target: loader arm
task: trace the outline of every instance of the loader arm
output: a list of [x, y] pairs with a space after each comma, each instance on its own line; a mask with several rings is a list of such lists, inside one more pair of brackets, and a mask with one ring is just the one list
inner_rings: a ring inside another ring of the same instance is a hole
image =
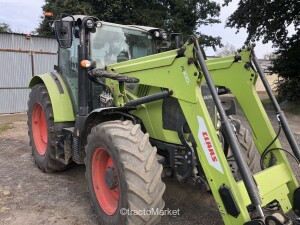
[[[260, 154], [261, 154], [272, 141], [275, 138], [276, 134], [267, 115], [255, 89], [255, 84], [259, 75], [251, 68], [241, 70], [239, 64], [234, 64], [230, 67], [221, 69], [210, 69], [211, 76], [214, 81], [215, 85], [225, 86], [229, 88], [238, 101], [245, 116], [253, 132], [253, 137], [257, 148]], [[277, 165], [282, 164], [282, 172], [286, 175], [290, 174], [289, 179], [284, 183], [288, 186], [289, 190], [295, 190], [298, 186], [297, 181], [289, 164], [285, 155], [282, 151], [273, 151], [277, 160]], [[241, 65], [244, 67], [246, 63], [251, 62], [250, 56], [251, 50], [247, 51], [241, 53], [242, 59]], [[291, 209], [293, 201], [293, 191], [287, 192], [290, 204], [282, 208], [285, 213]], [[282, 148], [279, 141], [277, 139], [270, 148]], [[258, 184], [258, 186], [267, 186], [271, 183], [266, 179], [261, 179], [262, 184]], [[268, 203], [271, 199], [264, 197], [262, 202]], [[274, 188], [276, 187], [276, 172], [272, 175], [275, 179]], [[207, 62], [208, 68], [212, 67], [209, 61]], [[263, 161], [268, 162], [269, 160], [269, 156]], [[224, 74], [229, 74], [225, 76]], [[283, 175], [283, 180], [285, 179]]]
[[[195, 142], [199, 162], [203, 169], [210, 186], [219, 210], [226, 225], [245, 224], [251, 220], [247, 208], [253, 201], [253, 193], [249, 193], [248, 181], [236, 182], [233, 177], [219, 140], [217, 132], [211, 120], [202, 95], [200, 85], [206, 82], [204, 76], [205, 72], [196, 55], [194, 43], [186, 43], [180, 50], [176, 50], [115, 64], [107, 66], [107, 70], [139, 79], [139, 85], [145, 85], [153, 87], [157, 87], [157, 91], [167, 90], [172, 92], [172, 98], [176, 98], [178, 101]], [[260, 154], [275, 137], [275, 133], [254, 88], [258, 76], [251, 66], [251, 49], [245, 49], [237, 56], [228, 57], [205, 61], [210, 72], [212, 81], [215, 85], [224, 86], [230, 89], [238, 101], [253, 131], [255, 144]], [[279, 151], [274, 152], [277, 159], [276, 165], [254, 175], [256, 185], [255, 190], [257, 194], [259, 205], [263, 207], [274, 200], [278, 201], [284, 214], [293, 208], [294, 194], [298, 187], [298, 183], [284, 154]], [[139, 105], [137, 110], [130, 112], [134, 115], [139, 116], [146, 114], [142, 119], [145, 127], [152, 138], [164, 140], [160, 135], [161, 125], [161, 114], [153, 120], [149, 109], [152, 103]], [[116, 106], [122, 107], [126, 102], [139, 98], [124, 90], [124, 84], [108, 79], [107, 85], [119, 94], [114, 99]], [[278, 140], [271, 146], [281, 148]], [[153, 104], [158, 109], [161, 103]], [[157, 125], [151, 124], [156, 119]], [[277, 179], [280, 174], [281, 179]]]

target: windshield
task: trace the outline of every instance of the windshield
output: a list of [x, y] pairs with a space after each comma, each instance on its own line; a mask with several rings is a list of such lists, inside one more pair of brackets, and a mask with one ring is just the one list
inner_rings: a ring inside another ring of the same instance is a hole
[[91, 57], [93, 61], [95, 61], [98, 68], [103, 68], [107, 65], [112, 64], [153, 54], [152, 36], [147, 33], [142, 31], [109, 25], [103, 24], [101, 28], [96, 28], [96, 32], [91, 34]]

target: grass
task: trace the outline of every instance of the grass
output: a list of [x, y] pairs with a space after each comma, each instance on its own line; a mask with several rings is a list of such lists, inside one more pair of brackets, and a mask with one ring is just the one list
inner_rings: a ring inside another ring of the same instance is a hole
[[[300, 117], [300, 101], [295, 101], [297, 102], [293, 102], [292, 101], [291, 106], [288, 107], [283, 109], [283, 111], [296, 115], [299, 115]], [[268, 98], [265, 98], [261, 99], [261, 101], [264, 106], [271, 106], [271, 104], [272, 104], [270, 99]], [[278, 98], [275, 94], [275, 96], [278, 102]]]
[[0, 134], [8, 130], [8, 129], [12, 129], [14, 127], [7, 125], [4, 125], [0, 126]]
[[296, 101], [298, 102], [294, 102], [296, 103], [288, 109], [285, 111], [287, 111], [292, 114], [296, 115], [300, 115], [300, 101]]
[[261, 101], [264, 106], [269, 105], [271, 104], [271, 100], [268, 98], [263, 98], [265, 99], [261, 99]]
[[[267, 95], [263, 97], [261, 97], [261, 101], [264, 106], [268, 106], [272, 105], [272, 103], [269, 97]], [[276, 95], [275, 93], [274, 95], [277, 101], [279, 100], [278, 97], [277, 93]]]

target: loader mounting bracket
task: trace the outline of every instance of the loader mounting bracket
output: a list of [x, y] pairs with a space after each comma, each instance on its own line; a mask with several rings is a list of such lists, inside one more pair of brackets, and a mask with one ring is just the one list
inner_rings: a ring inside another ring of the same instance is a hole
[[178, 145], [167, 143], [162, 142], [154, 139], [150, 139], [151, 144], [157, 147], [159, 153], [163, 155], [167, 154], [168, 161], [166, 166], [170, 166], [174, 172], [174, 177], [178, 179], [180, 182], [184, 182], [188, 178], [191, 176], [192, 171], [194, 167], [194, 157], [193, 153], [191, 149], [181, 145]]

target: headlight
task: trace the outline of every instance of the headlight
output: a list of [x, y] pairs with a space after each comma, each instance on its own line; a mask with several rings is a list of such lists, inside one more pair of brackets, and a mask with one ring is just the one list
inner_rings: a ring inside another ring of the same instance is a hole
[[94, 27], [94, 23], [92, 19], [88, 19], [86, 22], [86, 27], [90, 29], [92, 29]]
[[103, 24], [99, 21], [95, 21], [97, 22], [95, 23], [97, 28], [100, 28], [102, 25]]
[[168, 37], [166, 32], [162, 32], [161, 36], [163, 40], [166, 40], [167, 38]]
[[153, 31], [155, 32], [153, 33], [155, 38], [161, 39], [162, 40], [166, 40], [168, 36], [167, 37], [167, 33], [163, 30], [155, 30], [157, 31]]
[[158, 38], [160, 37], [160, 32], [159, 31], [155, 31], [154, 34], [155, 37]]

